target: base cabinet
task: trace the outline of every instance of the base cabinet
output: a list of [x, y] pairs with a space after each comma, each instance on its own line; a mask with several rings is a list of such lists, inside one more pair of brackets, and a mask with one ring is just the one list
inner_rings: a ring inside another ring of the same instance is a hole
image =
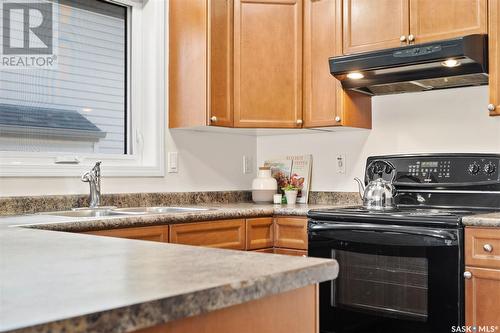
[[86, 234], [90, 234], [94, 235], [122, 238], [151, 241], [162, 242], [168, 242], [168, 238], [169, 232], [168, 226], [157, 226], [145, 227], [129, 228], [115, 229], [86, 232]]
[[498, 303], [500, 299], [500, 228], [483, 228], [467, 227], [465, 231], [465, 261], [466, 267], [464, 275], [465, 281], [465, 316], [467, 326], [478, 326], [477, 332], [494, 332], [499, 329], [494, 329], [484, 330], [490, 327], [500, 327], [500, 312]]
[[317, 289], [316, 284], [306, 287], [271, 296], [196, 316], [173, 321], [166, 324], [137, 331], [134, 333], [185, 333], [189, 332], [204, 333], [252, 333], [256, 332], [263, 333], [314, 333], [319, 332], [319, 307]]

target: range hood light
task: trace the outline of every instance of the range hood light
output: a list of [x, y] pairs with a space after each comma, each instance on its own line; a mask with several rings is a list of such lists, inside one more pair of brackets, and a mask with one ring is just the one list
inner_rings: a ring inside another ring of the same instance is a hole
[[448, 59], [444, 61], [441, 64], [446, 67], [456, 67], [461, 65], [460, 61], [459, 61], [455, 59]]
[[358, 72], [351, 72], [347, 74], [347, 78], [357, 80], [357, 79], [361, 79], [365, 77], [364, 76], [362, 73]]

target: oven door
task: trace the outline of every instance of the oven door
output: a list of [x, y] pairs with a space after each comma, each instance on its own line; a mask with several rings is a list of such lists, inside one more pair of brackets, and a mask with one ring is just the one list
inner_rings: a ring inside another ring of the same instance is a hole
[[309, 220], [309, 256], [336, 259], [340, 267], [338, 279], [320, 284], [320, 331], [340, 333], [355, 332], [378, 333], [406, 333], [451, 332], [452, 326], [463, 325], [463, 280], [460, 273], [463, 269], [461, 251], [462, 229], [441, 229], [390, 225], [316, 221]]

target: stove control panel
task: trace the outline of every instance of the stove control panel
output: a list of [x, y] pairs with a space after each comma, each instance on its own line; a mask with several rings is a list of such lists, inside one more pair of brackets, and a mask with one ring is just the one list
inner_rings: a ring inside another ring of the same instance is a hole
[[[431, 154], [427, 155], [410, 155], [370, 157], [367, 165], [366, 180], [368, 181], [381, 177], [389, 181], [395, 173], [394, 183], [401, 185], [421, 184], [446, 185], [500, 183], [499, 173], [500, 163], [500, 155], [488, 154], [458, 154], [434, 155]], [[384, 169], [383, 173], [372, 171]], [[386, 167], [389, 163], [390, 168]]]

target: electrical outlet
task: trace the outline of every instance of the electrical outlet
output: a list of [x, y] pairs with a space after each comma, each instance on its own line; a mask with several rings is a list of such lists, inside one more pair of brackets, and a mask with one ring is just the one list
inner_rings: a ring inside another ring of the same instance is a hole
[[243, 174], [251, 174], [252, 172], [252, 158], [253, 157], [244, 155], [243, 158]]
[[170, 173], [178, 173], [178, 153], [176, 152], [170, 152], [168, 153], [167, 168], [167, 172]]
[[345, 174], [346, 170], [346, 155], [344, 154], [337, 154], [336, 157], [336, 172], [340, 174]]

